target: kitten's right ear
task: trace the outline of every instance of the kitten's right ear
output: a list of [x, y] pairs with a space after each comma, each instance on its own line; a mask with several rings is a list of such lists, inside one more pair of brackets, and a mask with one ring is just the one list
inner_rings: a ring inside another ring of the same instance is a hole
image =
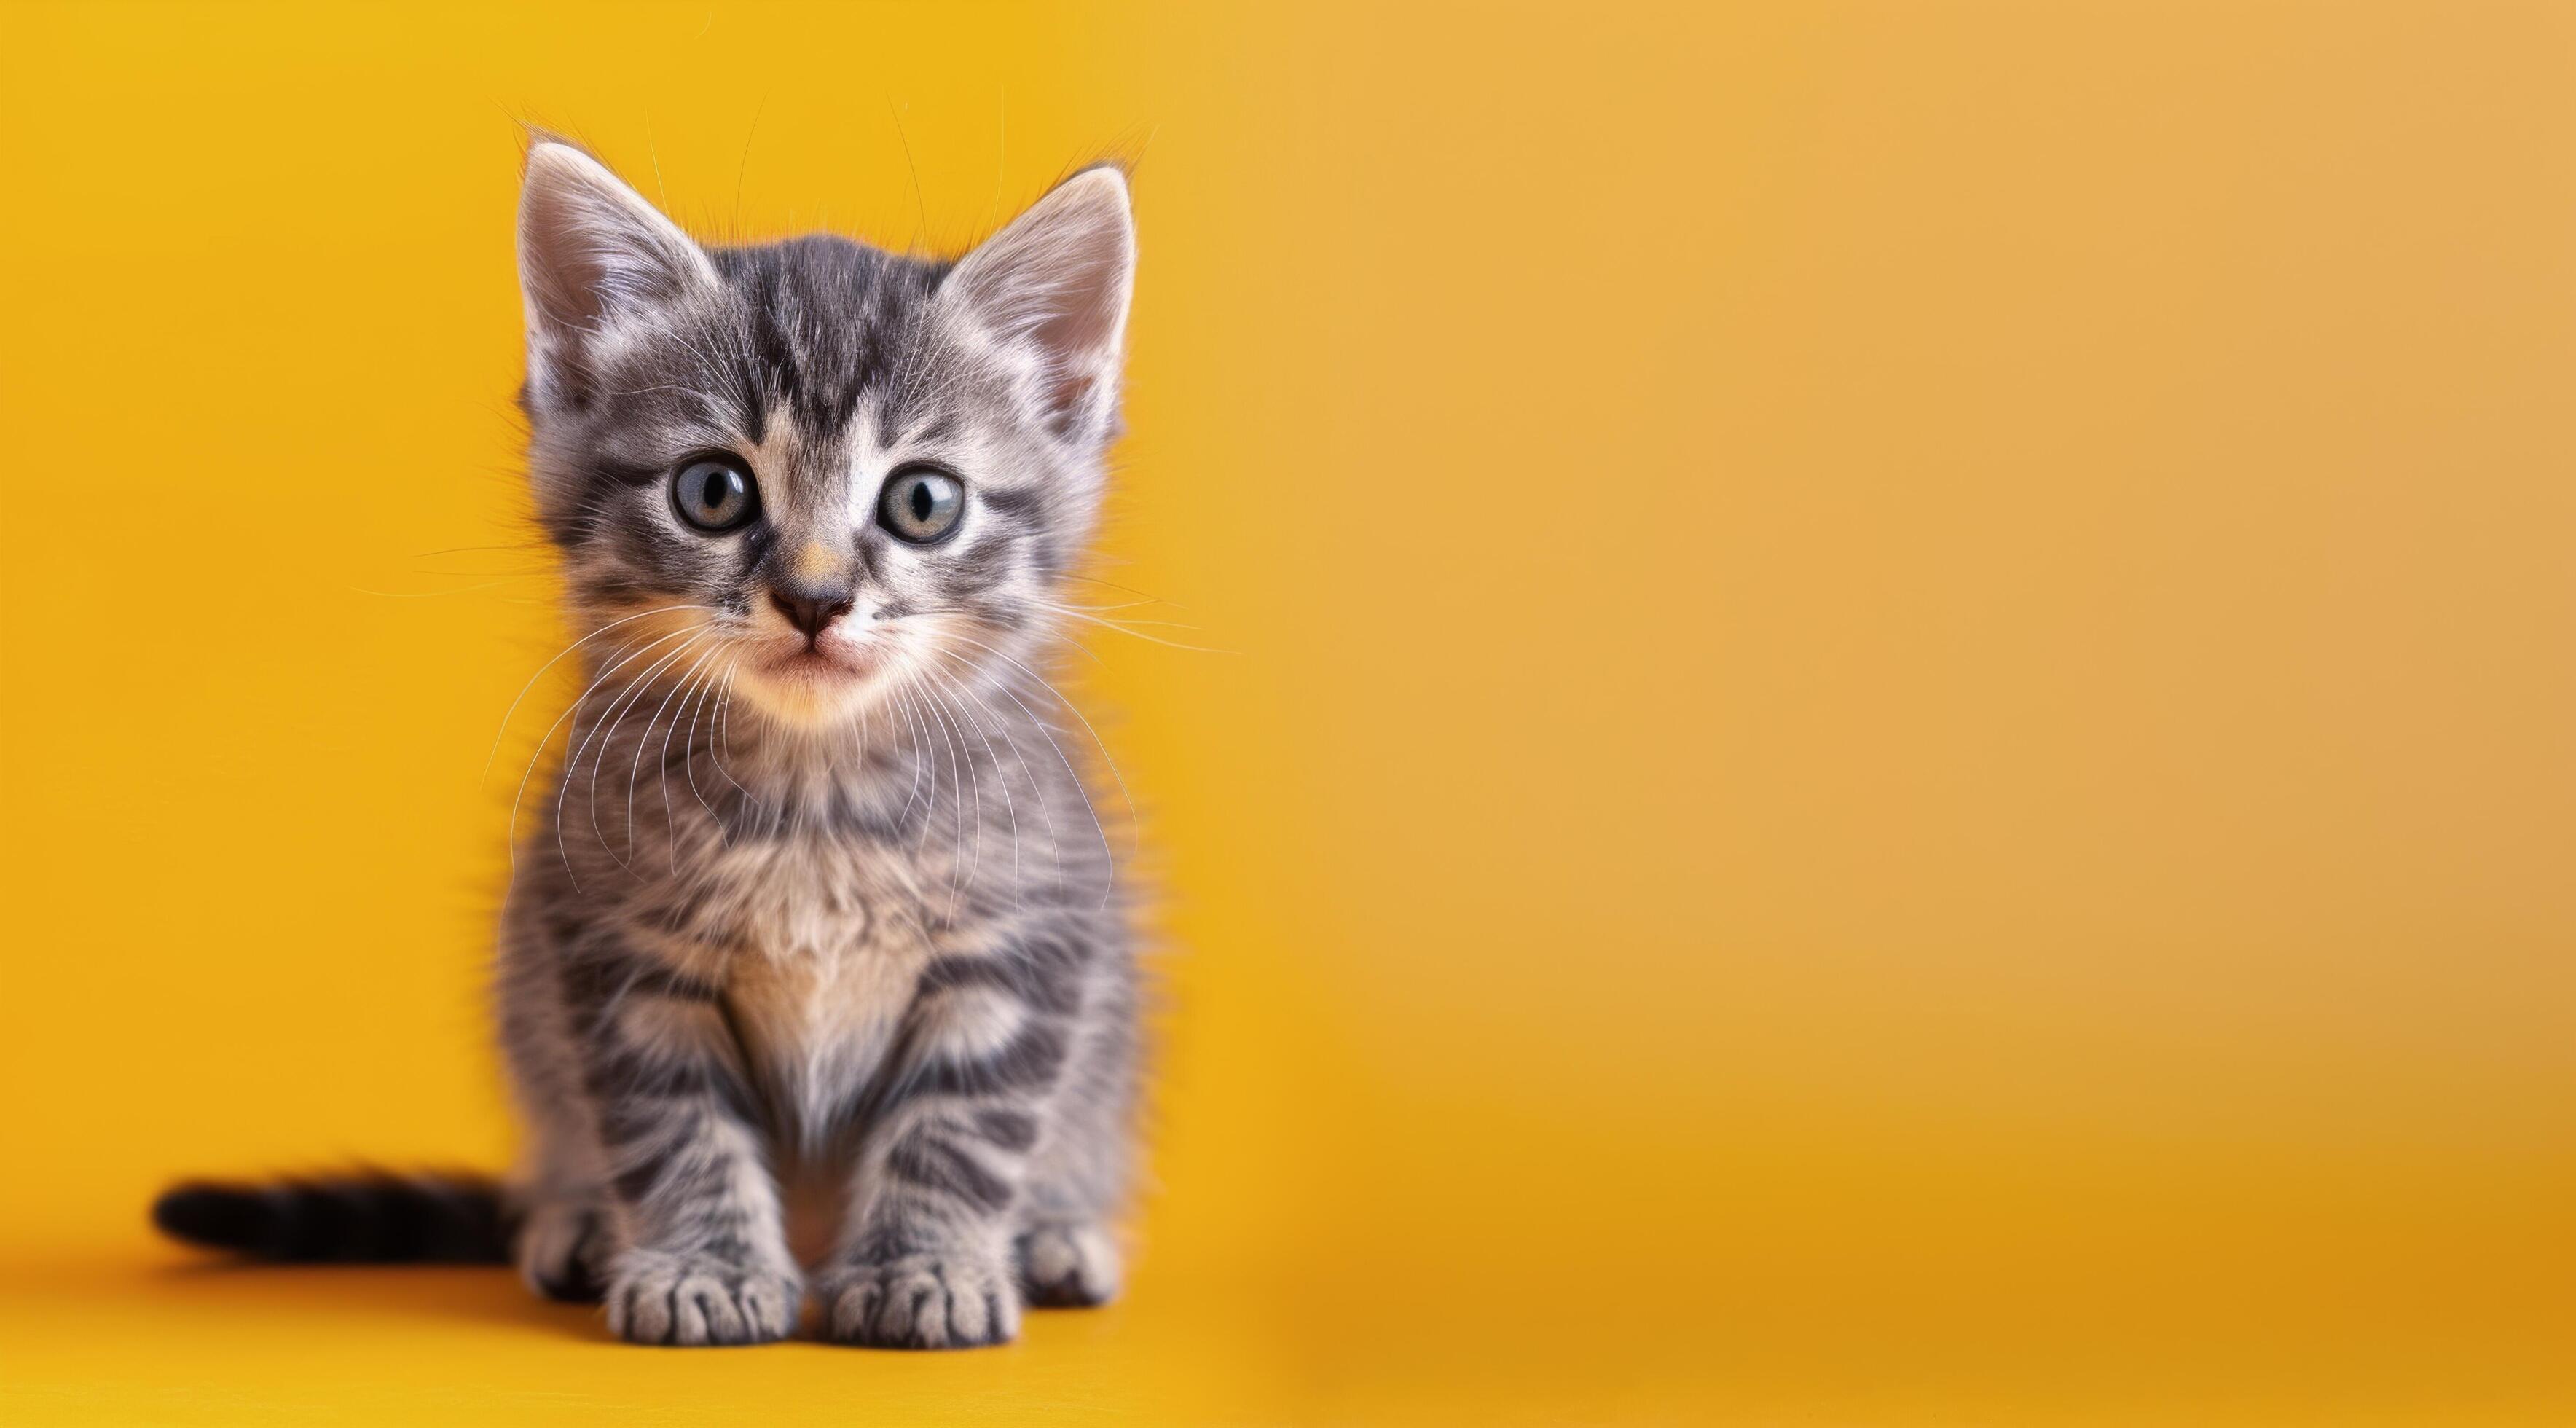
[[519, 212], [518, 254], [527, 318], [532, 382], [549, 386], [582, 375], [589, 346], [618, 324], [718, 281], [710, 260], [692, 239], [596, 160], [567, 142], [540, 134], [529, 149]]

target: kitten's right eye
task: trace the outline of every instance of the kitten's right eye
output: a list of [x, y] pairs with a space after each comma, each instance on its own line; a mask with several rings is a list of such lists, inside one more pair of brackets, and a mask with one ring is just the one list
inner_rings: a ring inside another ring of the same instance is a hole
[[671, 490], [674, 509], [689, 526], [709, 534], [725, 533], [743, 527], [759, 513], [758, 490], [749, 471], [740, 463], [729, 458], [706, 457], [687, 462], [675, 475]]

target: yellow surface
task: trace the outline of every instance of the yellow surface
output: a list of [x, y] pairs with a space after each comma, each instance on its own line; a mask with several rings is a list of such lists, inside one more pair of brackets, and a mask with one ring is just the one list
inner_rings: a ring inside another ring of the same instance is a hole
[[[0, 1226], [0, 1422], [1077, 1422], [2576, 1422], [2576, 17], [2552, 6], [1886, 6], [1150, 9], [12, 7], [0, 12], [1, 404], [15, 447], [0, 539], [8, 1101]], [[142, 1234], [144, 1200], [167, 1175], [368, 1159], [499, 1164], [508, 1145], [477, 989], [515, 778], [568, 690], [548, 679], [493, 743], [516, 689], [560, 643], [514, 470], [518, 321], [508, 230], [522, 117], [577, 132], [702, 232], [766, 235], [827, 222], [897, 245], [954, 248], [1096, 152], [1136, 153], [1144, 251], [1124, 470], [1101, 577], [1152, 595], [1194, 654], [1100, 632], [1081, 670], [1167, 886], [1172, 1008], [1135, 1294], [1104, 1315], [1040, 1315], [1015, 1349], [926, 1360], [798, 1345], [706, 1355], [626, 1350], [491, 1273], [206, 1270]]]

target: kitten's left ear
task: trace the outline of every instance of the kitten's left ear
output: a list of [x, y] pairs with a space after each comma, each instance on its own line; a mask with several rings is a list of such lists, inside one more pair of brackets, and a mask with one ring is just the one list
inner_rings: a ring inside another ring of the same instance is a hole
[[529, 338], [531, 375], [551, 385], [582, 380], [594, 344], [615, 325], [719, 281], [711, 262], [693, 240], [589, 154], [554, 137], [540, 134], [528, 152], [519, 215], [518, 251]]
[[1136, 258], [1134, 227], [1125, 175], [1115, 167], [1097, 165], [1066, 180], [961, 261], [941, 286], [943, 300], [955, 302], [995, 335], [1025, 351], [1037, 367], [1037, 387], [1051, 426], [1066, 437], [1097, 439], [1108, 434], [1114, 421], [1118, 378]]

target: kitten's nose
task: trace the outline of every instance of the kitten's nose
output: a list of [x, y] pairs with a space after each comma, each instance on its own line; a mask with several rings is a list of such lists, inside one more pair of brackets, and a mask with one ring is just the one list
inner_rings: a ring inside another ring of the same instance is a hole
[[787, 587], [772, 586], [769, 599], [794, 627], [811, 639], [818, 637], [835, 620], [851, 612], [855, 602], [851, 594], [839, 592], [818, 592]]

